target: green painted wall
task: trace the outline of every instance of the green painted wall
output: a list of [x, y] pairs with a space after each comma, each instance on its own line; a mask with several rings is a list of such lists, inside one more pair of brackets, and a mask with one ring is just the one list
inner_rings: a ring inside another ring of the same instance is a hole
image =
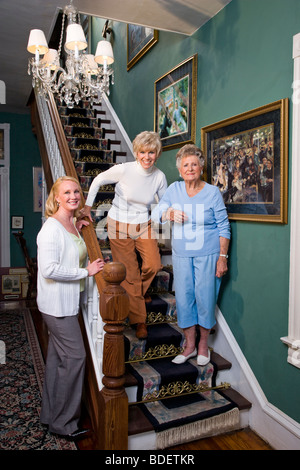
[[[125, 24], [113, 22], [113, 44], [115, 59], [115, 84], [112, 88], [111, 101], [131, 139], [142, 130], [153, 130], [154, 94], [154, 82], [182, 61], [197, 52], [198, 56], [197, 122], [196, 143], [201, 146], [201, 127], [283, 98], [291, 98], [293, 75], [292, 46], [293, 36], [300, 31], [300, 0], [233, 0], [224, 9], [191, 37], [171, 33], [159, 32], [159, 42], [127, 73], [126, 69], [127, 33]], [[229, 273], [224, 280], [219, 302], [220, 308], [269, 401], [294, 419], [300, 422], [300, 371], [287, 363], [287, 349], [280, 340], [288, 331], [289, 248], [290, 226], [258, 223], [232, 222], [232, 241], [230, 251]], [[163, 153], [157, 165], [166, 173], [169, 184], [178, 178], [175, 162], [176, 149]], [[97, 19], [94, 23], [94, 36], [99, 40], [103, 23]], [[292, 102], [290, 102], [290, 118], [292, 115]]]
[[[33, 167], [37, 166], [41, 166], [41, 161], [37, 141], [32, 132], [31, 120], [30, 115], [26, 114], [0, 113], [0, 123], [10, 123], [10, 216], [16, 215], [24, 217], [24, 236], [26, 240], [30, 256], [36, 256], [36, 236], [41, 226], [41, 213], [33, 212]], [[11, 247], [11, 267], [25, 266], [24, 257], [20, 248], [13, 235], [11, 229], [11, 235], [10, 239]]]

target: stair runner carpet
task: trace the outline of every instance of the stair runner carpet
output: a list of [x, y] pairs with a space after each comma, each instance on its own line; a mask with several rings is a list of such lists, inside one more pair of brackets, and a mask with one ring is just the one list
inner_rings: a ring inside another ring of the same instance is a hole
[[[212, 390], [184, 395], [192, 389], [194, 384], [210, 388], [216, 386], [217, 367], [212, 361], [206, 366], [202, 367], [198, 366], [195, 358], [188, 360], [185, 364], [177, 365], [172, 363], [172, 357], [158, 359], [127, 363], [128, 370], [135, 378], [137, 382], [137, 394], [136, 399], [137, 405], [151, 423], [156, 433], [157, 448], [164, 448], [210, 435], [235, 429], [239, 423], [239, 412], [235, 403], [223, 395], [221, 390]], [[136, 340], [134, 331], [130, 327], [125, 330], [125, 350], [127, 354], [127, 359], [140, 357], [150, 349], [163, 344], [178, 346], [182, 346], [184, 339], [180, 329], [175, 325], [162, 324], [148, 326], [148, 340]], [[164, 398], [145, 403], [141, 403], [144, 399], [156, 397], [158, 393], [162, 394]], [[173, 397], [174, 393], [180, 396]]]

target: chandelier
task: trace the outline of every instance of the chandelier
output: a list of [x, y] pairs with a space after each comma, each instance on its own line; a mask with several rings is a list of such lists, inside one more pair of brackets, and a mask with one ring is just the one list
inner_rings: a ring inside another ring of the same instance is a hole
[[[32, 76], [32, 86], [48, 100], [50, 92], [56, 95], [61, 103], [65, 102], [67, 107], [72, 108], [81, 100], [87, 99], [92, 103], [99, 103], [103, 93], [109, 94], [110, 81], [114, 83], [113, 69], [109, 66], [114, 62], [113, 50], [109, 41], [103, 40], [98, 42], [95, 55], [85, 53], [87, 43], [77, 10], [73, 5], [71, 0], [70, 4], [64, 7], [61, 32], [58, 50], [49, 48], [43, 31], [36, 29], [30, 31], [27, 50], [34, 55], [29, 61], [28, 74]], [[64, 50], [66, 54], [65, 69], [62, 65], [62, 45], [66, 18], [68, 22], [66, 30], [66, 40], [64, 46]]]

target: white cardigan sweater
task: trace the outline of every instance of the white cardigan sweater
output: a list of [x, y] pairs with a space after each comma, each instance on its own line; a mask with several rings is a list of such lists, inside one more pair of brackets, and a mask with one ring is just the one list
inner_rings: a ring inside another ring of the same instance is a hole
[[77, 246], [68, 232], [59, 221], [52, 217], [46, 220], [37, 237], [37, 252], [38, 268], [37, 291], [37, 303], [39, 310], [43, 313], [58, 317], [77, 315], [79, 310], [80, 288], [80, 280], [88, 276], [88, 270], [79, 267], [79, 252]]

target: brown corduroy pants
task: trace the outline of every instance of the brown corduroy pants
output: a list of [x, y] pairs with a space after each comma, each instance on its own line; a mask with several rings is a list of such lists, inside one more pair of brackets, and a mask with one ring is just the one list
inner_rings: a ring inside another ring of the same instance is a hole
[[[142, 323], [146, 322], [146, 309], [144, 296], [158, 271], [162, 268], [160, 255], [156, 237], [151, 228], [151, 221], [137, 225], [118, 222], [108, 217], [108, 233], [113, 260], [124, 264], [126, 269], [126, 277], [122, 284], [129, 297], [129, 320], [131, 324]], [[142, 262], [140, 268], [139, 264], [137, 252], [139, 253]]]

